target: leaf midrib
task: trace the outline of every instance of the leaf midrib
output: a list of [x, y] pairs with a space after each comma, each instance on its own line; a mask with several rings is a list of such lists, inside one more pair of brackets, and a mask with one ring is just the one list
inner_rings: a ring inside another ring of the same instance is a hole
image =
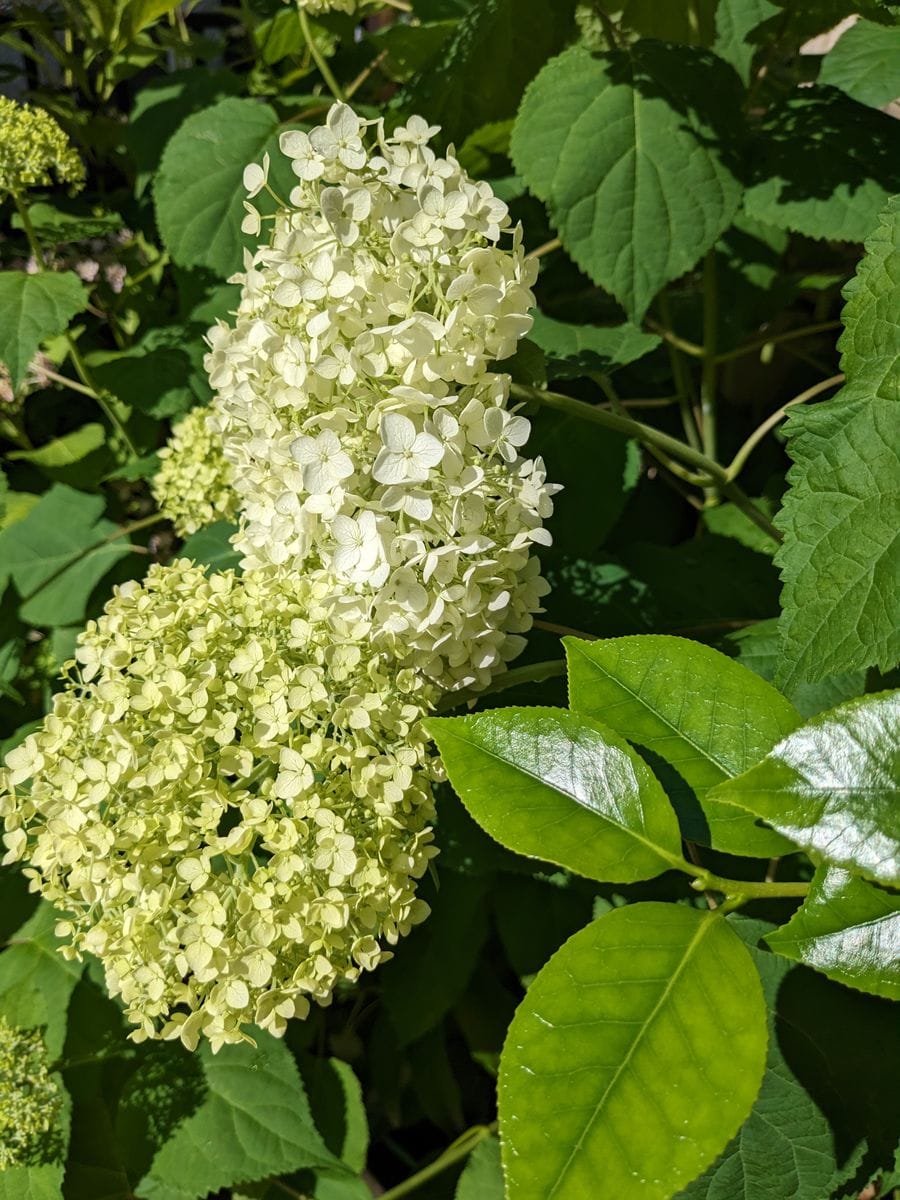
[[552, 1200], [606, 1103], [607, 1099], [636, 1052], [646, 1032], [650, 1028], [702, 939], [720, 917], [711, 914], [704, 919], [685, 948], [683, 956], [647, 1018], [642, 1024], [631, 1045], [603, 1092], [586, 1124], [571, 1151], [548, 1195], [547, 1200]]

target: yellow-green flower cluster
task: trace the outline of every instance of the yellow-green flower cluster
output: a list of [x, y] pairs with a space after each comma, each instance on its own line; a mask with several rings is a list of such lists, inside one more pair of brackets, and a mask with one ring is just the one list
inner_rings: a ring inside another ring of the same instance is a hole
[[58, 182], [67, 182], [75, 189], [81, 186], [84, 180], [84, 167], [64, 132], [54, 119], [45, 110], [26, 104], [20, 104], [6, 97], [0, 97], [0, 190], [19, 194], [29, 187], [47, 185], [52, 182], [51, 171], [55, 172]]
[[385, 957], [381, 942], [393, 943], [429, 912], [414, 892], [431, 856], [431, 755], [419, 722], [436, 697], [417, 675], [382, 654], [368, 654], [350, 626], [339, 637], [320, 611], [322, 597], [302, 578], [205, 573], [183, 559], [118, 588], [103, 617], [81, 635], [68, 682], [42, 727], [9, 755], [0, 779], [0, 813], [5, 819], [6, 863], [25, 859], [31, 886], [68, 915], [58, 928], [70, 955], [90, 951], [102, 961], [110, 994], [121, 996], [136, 1039], [178, 1037], [191, 1049], [205, 1035], [214, 1048], [246, 1038], [244, 1027], [254, 1023], [279, 1035], [290, 1017], [306, 1015], [310, 998], [326, 1004], [339, 980], [354, 980]]
[[46, 1136], [55, 1124], [61, 1105], [61, 1093], [49, 1070], [45, 1044], [39, 1030], [12, 1027], [5, 1019], [0, 1018], [0, 1171], [15, 1166], [27, 1166], [38, 1160]]
[[332, 11], [353, 14], [359, 6], [358, 0], [295, 0], [297, 7], [306, 10], [311, 16], [318, 16]]
[[171, 520], [179, 536], [186, 536], [217, 520], [233, 520], [237, 513], [238, 503], [232, 484], [232, 468], [225, 459], [220, 435], [211, 433], [207, 421], [207, 410], [202, 406], [192, 410], [174, 426], [167, 446], [160, 450], [161, 466], [153, 481], [153, 492], [162, 513]]

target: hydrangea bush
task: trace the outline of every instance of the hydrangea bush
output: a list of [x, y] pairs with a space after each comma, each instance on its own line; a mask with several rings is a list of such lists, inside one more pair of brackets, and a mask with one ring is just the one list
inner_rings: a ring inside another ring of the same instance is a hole
[[877, 2], [828, 31], [846, 13], [727, 0], [689, 7], [511, 0], [257, 0], [238, 7], [120, 0], [110, 5], [20, 6], [0, 31], [12, 98], [0, 107], [0, 649], [0, 1200], [231, 1200], [452, 1194], [455, 1200], [860, 1200], [897, 1186], [900, 888], [895, 481], [899, 152], [890, 51], [898, 22]]

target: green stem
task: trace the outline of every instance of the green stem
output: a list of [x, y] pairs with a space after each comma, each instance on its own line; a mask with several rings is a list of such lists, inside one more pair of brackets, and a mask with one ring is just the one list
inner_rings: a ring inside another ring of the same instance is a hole
[[[137, 458], [139, 454], [124, 425], [101, 391], [97, 389], [86, 366], [82, 360], [71, 332], [67, 328], [65, 335], [71, 359], [83, 386], [79, 389], [92, 397], [101, 409], [109, 422], [119, 433], [133, 458]], [[27, 239], [39, 271], [44, 271], [43, 252], [30, 218], [27, 207], [20, 194], [13, 192], [12, 197], [20, 216]]]
[[725, 468], [702, 453], [663, 432], [616, 412], [593, 405], [562, 394], [515, 383], [510, 386], [510, 394], [515, 398], [553, 408], [580, 419], [592, 422], [638, 440], [648, 447], [652, 446], [675, 459], [694, 467], [735, 504], [760, 528], [779, 543], [782, 539], [781, 533], [730, 478]]
[[301, 31], [310, 53], [324, 81], [334, 97], [337, 101], [344, 102], [345, 98], [343, 91], [337, 82], [325, 58], [316, 44], [311, 30], [306, 12], [302, 7], [298, 7], [298, 15]]
[[496, 1131], [496, 1124], [477, 1126], [467, 1131], [432, 1163], [398, 1185], [382, 1194], [381, 1200], [396, 1200], [413, 1192], [430, 1180], [470, 1154], [480, 1142]]
[[695, 877], [690, 886], [698, 891], [711, 891], [720, 893], [727, 897], [730, 902], [740, 902], [757, 899], [800, 898], [805, 897], [809, 891], [809, 883], [757, 882], [724, 878], [704, 869], [685, 862], [681, 869]]
[[773, 413], [749, 436], [735, 455], [727, 469], [728, 476], [732, 479], [737, 477], [750, 455], [765, 435], [779, 423], [791, 407], [801, 404], [842, 383], [845, 377], [843, 373], [838, 373], [814, 385], [793, 398]]
[[81, 356], [76, 343], [69, 330], [65, 330], [65, 337], [73, 365], [85, 389], [87, 389], [103, 412], [110, 424], [116, 429], [126, 446], [132, 459], [139, 457], [139, 452], [136, 446], [106, 393], [97, 387], [88, 369]]
[[[676, 389], [681, 420], [688, 443], [696, 450], [701, 450], [701, 444], [691, 405], [692, 382], [688, 368], [679, 351], [693, 354], [697, 348], [672, 334], [665, 338]], [[666, 325], [671, 326], [672, 316], [668, 296], [663, 292], [659, 297], [660, 312]]]
[[776, 345], [803, 337], [810, 336], [840, 327], [842, 323], [838, 318], [812, 324], [780, 334], [776, 334], [759, 338], [752, 342], [715, 356], [715, 363], [720, 364], [744, 356], [769, 345]]
[[704, 300], [703, 311], [703, 345], [704, 355], [702, 364], [700, 397], [701, 405], [701, 442], [704, 453], [712, 460], [717, 460], [716, 365], [716, 351], [718, 319], [717, 279], [715, 250], [711, 249], [704, 260], [703, 281]]

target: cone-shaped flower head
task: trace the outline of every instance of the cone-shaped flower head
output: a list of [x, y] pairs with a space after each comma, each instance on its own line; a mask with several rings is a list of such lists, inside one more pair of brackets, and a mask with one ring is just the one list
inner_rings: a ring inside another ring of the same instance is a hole
[[43, 727], [10, 754], [0, 777], [0, 815], [5, 816], [6, 863], [25, 859], [31, 884], [66, 915], [57, 932], [69, 941], [68, 953], [92, 952], [102, 961], [110, 993], [121, 996], [136, 1039], [179, 1036], [192, 1049], [203, 1034], [216, 1046], [241, 1039], [250, 1022], [281, 1035], [290, 1016], [306, 1014], [310, 998], [326, 1003], [339, 980], [354, 980], [429, 911], [414, 891], [432, 853], [429, 750], [418, 722], [435, 695], [412, 672], [361, 646], [348, 625], [342, 638], [323, 618], [316, 586], [260, 572], [239, 578], [228, 572], [209, 576], [186, 560], [151, 568], [144, 584], [125, 583], [79, 640], [68, 689], [58, 695]]

